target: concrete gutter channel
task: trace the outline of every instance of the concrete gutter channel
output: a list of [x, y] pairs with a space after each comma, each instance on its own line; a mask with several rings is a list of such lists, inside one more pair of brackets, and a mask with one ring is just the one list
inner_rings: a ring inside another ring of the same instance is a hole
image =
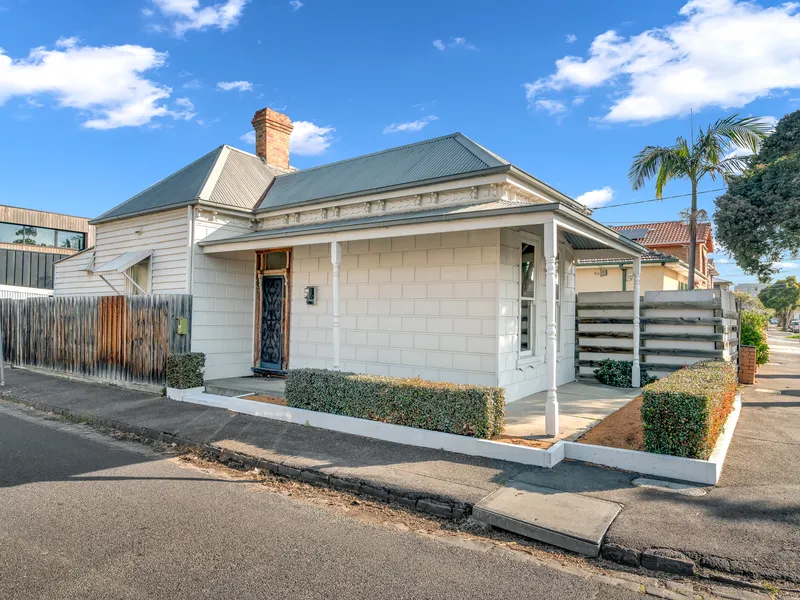
[[[510, 479], [504, 486], [477, 502], [451, 495], [425, 496], [416, 491], [366, 480], [334, 475], [287, 460], [276, 462], [148, 427], [133, 425], [111, 418], [96, 416], [33, 400], [20, 400], [6, 395], [3, 399], [41, 411], [53, 413], [74, 421], [117, 430], [148, 440], [172, 444], [192, 450], [206, 457], [229, 465], [263, 469], [282, 476], [357, 494], [361, 494], [440, 517], [458, 519], [471, 515], [488, 524], [549, 544], [592, 557], [598, 557], [627, 567], [642, 568], [684, 576], [701, 576], [712, 581], [763, 591], [762, 586], [721, 574], [700, 572], [697, 566], [738, 575], [761, 576], [735, 568], [728, 570], [726, 560], [715, 557], [695, 556], [695, 560], [676, 550], [656, 548], [638, 549], [626, 547], [606, 540], [606, 532], [623, 507], [617, 503], [555, 489], [532, 485], [524, 481], [524, 477]], [[563, 511], [555, 510], [530, 518], [530, 504], [522, 506], [526, 495], [548, 505], [557, 494], [560, 506], [565, 500], [573, 518], [565, 520]], [[576, 524], [575, 514], [583, 516], [588, 511], [593, 518], [582, 524]]]

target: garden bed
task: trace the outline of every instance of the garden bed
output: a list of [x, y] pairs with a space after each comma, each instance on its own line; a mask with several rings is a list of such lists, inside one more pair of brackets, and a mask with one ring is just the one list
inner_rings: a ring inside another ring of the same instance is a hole
[[579, 443], [641, 451], [644, 451], [644, 433], [641, 415], [642, 401], [641, 395], [630, 402], [595, 425], [575, 441]]

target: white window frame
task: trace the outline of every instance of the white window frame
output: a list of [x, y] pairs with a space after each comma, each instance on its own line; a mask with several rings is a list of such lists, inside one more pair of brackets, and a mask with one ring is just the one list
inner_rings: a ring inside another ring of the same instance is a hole
[[[533, 359], [539, 356], [538, 347], [539, 336], [538, 325], [538, 310], [539, 294], [537, 289], [540, 285], [542, 274], [542, 253], [543, 249], [542, 238], [533, 234], [521, 233], [520, 237], [521, 243], [518, 250], [519, 254], [519, 262], [517, 268], [519, 274], [518, 291], [519, 313], [518, 333], [519, 337], [517, 348], [519, 359]], [[534, 297], [522, 297], [522, 251], [524, 245], [534, 246]], [[527, 350], [521, 350], [522, 338], [522, 309], [523, 300], [530, 300], [528, 317], [529, 329], [529, 341]]]

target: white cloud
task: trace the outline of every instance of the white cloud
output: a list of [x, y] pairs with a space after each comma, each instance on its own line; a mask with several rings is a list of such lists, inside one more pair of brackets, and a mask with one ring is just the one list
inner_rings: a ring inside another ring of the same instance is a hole
[[429, 115], [421, 119], [402, 123], [392, 123], [384, 128], [383, 133], [386, 134], [402, 132], [414, 132], [422, 130], [425, 127], [432, 122], [438, 120], [438, 117], [434, 115]]
[[297, 10], [304, 6], [304, 3], [299, 0], [289, 0], [289, 4], [295, 12]]
[[185, 120], [192, 120], [197, 113], [194, 110], [194, 104], [187, 98], [177, 98], [175, 104], [178, 108], [170, 113], [173, 118]]
[[539, 99], [534, 102], [534, 106], [539, 109], [545, 110], [549, 115], [557, 115], [565, 113], [568, 110], [565, 104], [557, 100], [543, 99]]
[[433, 46], [440, 51], [444, 51], [447, 49], [477, 50], [477, 47], [473, 43], [468, 41], [463, 37], [453, 37], [450, 42], [446, 43], [439, 39], [433, 41]]
[[575, 198], [576, 201], [590, 208], [596, 208], [609, 203], [613, 199], [614, 193], [613, 189], [609, 185], [600, 189], [589, 191]]
[[237, 90], [241, 92], [248, 91], [253, 91], [253, 83], [246, 81], [233, 81], [229, 82], [217, 82], [217, 88], [221, 90], [226, 91]]
[[185, 82], [182, 87], [188, 89], [200, 89], [202, 86], [202, 82], [198, 79], [194, 78]]
[[583, 95], [578, 95], [580, 96], [575, 96], [572, 100], [572, 105], [575, 106], [580, 106], [584, 104], [586, 100], [587, 97]]
[[[302, 156], [310, 156], [323, 154], [330, 146], [334, 142], [333, 135], [335, 128], [331, 127], [321, 127], [306, 121], [297, 121], [293, 123], [293, 130], [290, 137], [290, 153]], [[250, 145], [255, 145], [255, 131], [250, 131], [240, 136], [240, 140]]]
[[333, 134], [336, 128], [330, 127], [321, 127], [306, 121], [296, 121], [290, 138], [290, 149], [291, 153], [303, 156], [308, 156], [323, 154], [333, 142]]
[[228, 0], [224, 2], [201, 7], [200, 0], [152, 0], [153, 4], [167, 20], [171, 22], [174, 33], [179, 36], [191, 30], [202, 30], [214, 27], [225, 30], [237, 25], [245, 6], [249, 0]]
[[798, 263], [790, 262], [773, 262], [772, 266], [777, 269], [793, 269], [799, 267]]
[[648, 122], [687, 114], [691, 108], [697, 111], [705, 107], [738, 108], [778, 90], [800, 88], [800, 5], [791, 2], [767, 8], [756, 3], [736, 0], [691, 0], [682, 7], [676, 22], [628, 37], [611, 30], [596, 36], [590, 45], [588, 58], [566, 56], [556, 61], [556, 72], [525, 85], [527, 100], [532, 104], [544, 95], [550, 96], [570, 88], [588, 89], [604, 86], [614, 90], [614, 99], [603, 119], [610, 122]]
[[153, 119], [159, 117], [183, 118], [186, 105], [173, 112], [165, 103], [173, 90], [144, 77], [143, 73], [164, 66], [168, 54], [137, 45], [107, 46], [103, 47], [83, 46], [77, 38], [62, 38], [55, 43], [56, 49], [38, 47], [31, 50], [27, 57], [13, 59], [0, 48], [0, 105], [14, 96], [29, 98], [44, 94], [53, 95], [59, 106], [77, 109], [88, 115], [82, 125], [88, 128], [103, 129], [150, 124]]
[[569, 44], [575, 43], [577, 40], [577, 36], [574, 34], [569, 33], [571, 34], [566, 34], [565, 38], [565, 42]]

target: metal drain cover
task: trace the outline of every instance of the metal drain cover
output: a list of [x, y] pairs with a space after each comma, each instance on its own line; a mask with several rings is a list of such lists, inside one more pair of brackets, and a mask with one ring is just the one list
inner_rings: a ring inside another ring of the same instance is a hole
[[633, 480], [632, 482], [634, 486], [660, 490], [667, 492], [696, 497], [706, 495], [706, 490], [700, 487], [689, 484], [678, 483], [674, 482], [641, 477]]

